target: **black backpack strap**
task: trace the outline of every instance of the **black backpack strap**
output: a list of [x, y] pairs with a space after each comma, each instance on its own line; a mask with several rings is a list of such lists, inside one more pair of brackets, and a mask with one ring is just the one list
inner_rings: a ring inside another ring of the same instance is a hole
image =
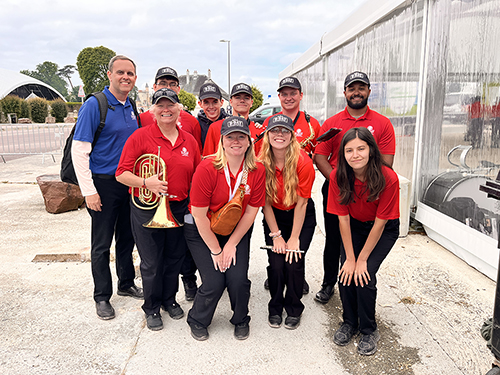
[[86, 100], [92, 96], [96, 98], [98, 102], [100, 114], [100, 122], [98, 127], [95, 133], [94, 138], [92, 144], [92, 150], [94, 149], [96, 144], [105, 125], [107, 113], [108, 108], [114, 110], [115, 108], [109, 105], [106, 96], [103, 92], [96, 92], [88, 95], [85, 99]]
[[129, 98], [129, 100], [130, 102], [137, 119], [139, 128], [142, 127], [140, 116], [137, 109], [136, 102], [131, 98]]
[[310, 124], [310, 120], [311, 116], [305, 111], [303, 111], [305, 116], [305, 118], [308, 124]]

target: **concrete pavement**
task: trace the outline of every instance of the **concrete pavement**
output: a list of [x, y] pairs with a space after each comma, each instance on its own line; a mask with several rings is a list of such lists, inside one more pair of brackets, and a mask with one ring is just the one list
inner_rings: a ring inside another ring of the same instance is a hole
[[[318, 228], [307, 256], [306, 276], [312, 291], [303, 298], [306, 307], [298, 330], [272, 329], [267, 324], [268, 293], [263, 287], [267, 257], [264, 251], [257, 249], [263, 242], [260, 213], [253, 233], [250, 272], [252, 284], [250, 338], [242, 342], [234, 339], [229, 302], [226, 293], [220, 302], [206, 342], [198, 342], [191, 338], [185, 319], [174, 321], [163, 312], [164, 330], [155, 332], [147, 330], [140, 301], [115, 295], [110, 299], [118, 315], [111, 322], [97, 319], [92, 298], [93, 287], [89, 262], [32, 262], [38, 254], [80, 254], [86, 260], [90, 243], [90, 219], [85, 209], [56, 215], [46, 213], [41, 193], [34, 180], [38, 175], [58, 173], [60, 157], [53, 163], [50, 157], [31, 156], [0, 163], [0, 374], [207, 374], [485, 374], [493, 358], [479, 332], [482, 322], [492, 315], [495, 283], [478, 272], [422, 234], [412, 234], [399, 240], [379, 271], [377, 317], [381, 333], [378, 352], [372, 357], [359, 357], [354, 343], [339, 348], [330, 340], [341, 319], [341, 306], [337, 291], [328, 305], [320, 305], [313, 300], [314, 293], [319, 290], [322, 276], [323, 234]], [[190, 307], [181, 290], [178, 301], [186, 313]]]

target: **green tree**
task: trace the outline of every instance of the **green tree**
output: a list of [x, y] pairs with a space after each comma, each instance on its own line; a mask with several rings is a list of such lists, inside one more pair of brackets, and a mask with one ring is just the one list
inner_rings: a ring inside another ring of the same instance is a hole
[[31, 118], [31, 113], [29, 105], [27, 101], [26, 100], [22, 100], [21, 103], [21, 107], [20, 118]]
[[58, 99], [56, 100], [50, 102], [51, 111], [50, 109], [51, 116], [55, 117], [56, 118], [56, 122], [60, 123], [64, 122], [64, 118], [66, 117], [68, 113], [68, 109], [64, 101]]
[[33, 122], [38, 123], [45, 123], [46, 118], [48, 115], [48, 101], [42, 98], [34, 98], [28, 100], [28, 103], [30, 107]]
[[109, 82], [107, 75], [108, 65], [111, 58], [117, 54], [115, 52], [103, 46], [97, 47], [88, 47], [83, 49], [79, 54], [77, 58], [77, 63], [76, 63], [80, 77], [84, 85], [84, 90], [86, 94], [102, 91]]
[[255, 85], [251, 85], [252, 92], [253, 96], [253, 104], [251, 108], [250, 109], [250, 113], [252, 112], [263, 104], [263, 95], [259, 88]]
[[70, 85], [72, 92], [74, 89], [74, 87], [71, 80], [71, 76], [72, 76], [76, 69], [77, 68], [73, 65], [65, 65], [63, 68], [59, 69], [58, 73], [60, 77], [65, 78], [67, 79]]
[[194, 110], [196, 106], [196, 97], [192, 94], [185, 91], [181, 89], [178, 96], [181, 104], [187, 108], [190, 111]]
[[9, 95], [0, 100], [0, 104], [2, 109], [2, 111], [6, 119], [8, 114], [15, 113], [17, 116], [17, 118], [21, 118], [21, 112], [22, 112], [21, 108], [22, 104], [21, 104], [23, 100], [17, 96], [13, 95]]
[[135, 101], [137, 101], [139, 91], [137, 87], [138, 86], [134, 86], [134, 87], [130, 92], [128, 96]]
[[26, 70], [20, 70], [21, 73], [32, 77], [41, 81], [49, 85], [59, 92], [59, 93], [65, 97], [68, 95], [67, 89], [67, 85], [63, 78], [59, 74], [59, 68], [57, 64], [49, 61], [44, 62], [36, 66], [36, 70], [32, 71]]

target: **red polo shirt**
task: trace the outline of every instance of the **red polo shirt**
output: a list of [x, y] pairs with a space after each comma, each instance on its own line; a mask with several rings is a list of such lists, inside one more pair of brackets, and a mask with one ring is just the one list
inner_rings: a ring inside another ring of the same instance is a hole
[[[296, 139], [300, 143], [311, 135], [311, 130], [305, 116], [305, 113], [302, 111], [298, 111], [298, 118], [295, 124], [294, 128]], [[309, 143], [302, 149], [308, 154], [313, 153], [315, 148], [312, 144], [316, 144], [316, 138], [318, 137], [321, 130], [321, 127], [319, 123], [315, 118], [311, 116], [310, 119], [310, 124], [313, 130], [314, 135], [311, 141], [313, 143]], [[261, 140], [255, 144], [254, 147], [257, 156], [258, 155], [262, 146], [262, 140]], [[259, 132], [263, 132], [268, 127], [269, 117], [264, 122], [262, 128]], [[283, 111], [276, 114], [283, 114]]]
[[[198, 143], [200, 152], [200, 154], [202, 150], [201, 139], [201, 128], [197, 119], [193, 116], [184, 110], [181, 110], [178, 120], [177, 125], [180, 128], [193, 136]], [[144, 128], [152, 124], [156, 124], [156, 119], [151, 111], [146, 111], [140, 115], [141, 123]]]
[[[297, 187], [297, 194], [301, 197], [307, 199], [311, 197], [311, 192], [315, 177], [315, 172], [312, 159], [301, 149], [297, 165], [296, 172], [299, 179], [299, 183]], [[277, 189], [277, 202], [273, 202], [272, 206], [281, 210], [288, 210], [292, 209], [297, 205], [286, 206], [283, 204], [284, 194], [284, 190], [283, 171], [277, 168], [276, 167]]]
[[372, 202], [367, 202], [369, 193], [364, 182], [355, 179], [354, 187], [355, 193], [355, 201], [345, 205], [341, 205], [338, 200], [339, 198], [339, 190], [336, 178], [336, 169], [333, 170], [330, 176], [329, 192], [328, 197], [327, 212], [333, 214], [340, 216], [344, 216], [349, 215], [355, 219], [363, 222], [370, 221], [374, 221], [376, 217], [383, 220], [390, 220], [399, 218], [399, 180], [396, 173], [391, 169], [382, 165], [382, 171], [386, 181], [386, 185], [383, 191], [380, 193], [379, 198]]
[[[167, 171], [168, 191], [169, 195], [176, 195], [178, 198], [170, 198], [171, 200], [178, 201], [186, 199], [191, 185], [191, 181], [195, 170], [201, 159], [198, 144], [192, 135], [178, 128], [179, 134], [173, 147], [169, 140], [163, 136], [159, 128], [156, 124], [140, 128], [133, 133], [128, 139], [124, 146], [116, 173], [116, 177], [127, 171], [132, 172], [135, 162], [141, 155], [149, 153], [154, 155], [158, 155], [158, 146], [160, 146], [160, 156], [165, 162]], [[135, 194], [137, 197], [139, 189], [135, 189]]]
[[[190, 194], [190, 206], [201, 207], [209, 207], [209, 211], [215, 212], [225, 205], [229, 200], [229, 187], [225, 176], [224, 169], [216, 170], [213, 165], [213, 157], [208, 157], [200, 163], [193, 177], [192, 188]], [[265, 168], [261, 163], [257, 163], [257, 169], [248, 173], [246, 188], [242, 208], [242, 214], [245, 210], [247, 205], [254, 207], [262, 207], [265, 203]], [[242, 170], [243, 163], [235, 177], [231, 172], [229, 172], [231, 185], [231, 190], [235, 187], [238, 173]]]
[[[206, 156], [214, 154], [217, 152], [220, 140], [222, 124], [224, 120], [219, 120], [211, 124], [208, 130], [202, 155]], [[256, 128], [256, 125], [252, 120], [249, 125], [251, 136], [252, 143], [257, 136], [265, 129], [264, 127]]]
[[396, 146], [395, 135], [394, 129], [389, 119], [368, 107], [366, 113], [358, 119], [351, 116], [346, 107], [344, 110], [326, 120], [323, 124], [319, 135], [321, 135], [331, 128], [338, 128], [343, 130], [329, 140], [316, 145], [315, 154], [324, 155], [329, 157], [329, 162], [334, 169], [337, 161], [339, 146], [344, 135], [349, 129], [357, 127], [365, 127], [372, 133], [380, 150], [381, 154], [394, 155]]

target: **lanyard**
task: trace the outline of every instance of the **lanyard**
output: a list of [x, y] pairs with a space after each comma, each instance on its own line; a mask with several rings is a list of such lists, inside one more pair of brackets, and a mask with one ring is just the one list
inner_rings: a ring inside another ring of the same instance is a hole
[[226, 181], [229, 187], [229, 198], [228, 203], [233, 198], [235, 194], [241, 183], [242, 178], [243, 174], [243, 169], [237, 176], [236, 183], [233, 190], [231, 187], [231, 183], [229, 174], [229, 170], [227, 166], [225, 166], [224, 168], [225, 178], [226, 176]]

